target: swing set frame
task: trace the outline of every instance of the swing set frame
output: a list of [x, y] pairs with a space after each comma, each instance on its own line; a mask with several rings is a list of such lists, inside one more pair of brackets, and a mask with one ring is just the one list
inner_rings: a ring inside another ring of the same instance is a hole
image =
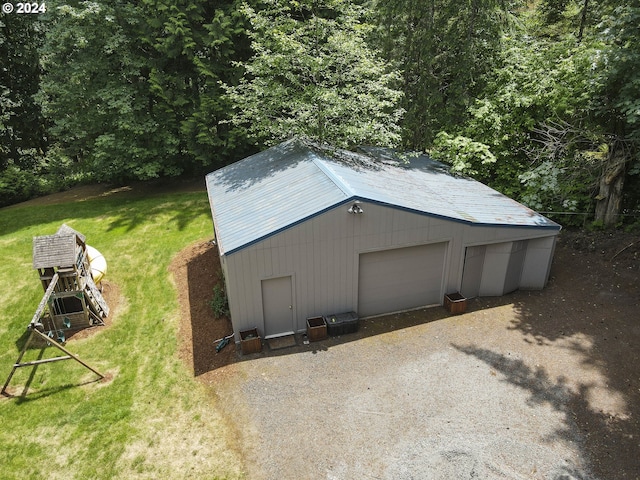
[[[59, 279], [58, 273], [56, 271], [34, 315], [27, 328], [29, 332], [29, 337], [22, 348], [16, 361], [0, 393], [6, 396], [10, 396], [7, 391], [9, 385], [14, 374], [18, 368], [29, 367], [36, 367], [41, 364], [50, 363], [67, 360], [74, 360], [97, 375], [101, 381], [106, 376], [85, 362], [62, 345], [65, 340], [63, 335], [56, 340], [52, 337], [53, 330], [49, 330], [49, 335], [44, 333], [44, 327], [41, 321], [42, 316]], [[39, 338], [45, 341], [45, 348], [49, 345], [54, 346], [66, 355], [51, 358], [22, 362], [23, 357], [34, 338]]]

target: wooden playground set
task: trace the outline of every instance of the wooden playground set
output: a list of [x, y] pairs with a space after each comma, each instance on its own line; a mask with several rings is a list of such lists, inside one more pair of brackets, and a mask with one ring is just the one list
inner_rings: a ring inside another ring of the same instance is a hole
[[[54, 235], [33, 237], [33, 267], [38, 271], [40, 280], [45, 293], [27, 327], [28, 336], [0, 393], [8, 396], [7, 389], [16, 370], [25, 367], [36, 367], [41, 364], [73, 359], [78, 362], [101, 378], [105, 376], [64, 347], [68, 333], [90, 327], [104, 324], [104, 320], [109, 314], [109, 309], [99, 287], [107, 269], [106, 260], [97, 250], [86, 244], [86, 237], [68, 226], [63, 224]], [[43, 351], [49, 346], [55, 347], [65, 355], [55, 357], [22, 362], [23, 358], [30, 345], [40, 345]]]

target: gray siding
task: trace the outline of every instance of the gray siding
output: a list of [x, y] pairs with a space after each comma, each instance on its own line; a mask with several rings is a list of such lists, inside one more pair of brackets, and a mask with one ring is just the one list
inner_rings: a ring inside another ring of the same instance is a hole
[[468, 298], [473, 298], [479, 295], [486, 249], [486, 245], [481, 245], [479, 246], [472, 246], [466, 247], [465, 252], [462, 282], [460, 293]]
[[513, 242], [510, 256], [504, 283], [503, 294], [517, 290], [520, 284], [522, 269], [527, 247], [527, 240], [521, 241]]
[[[487, 255], [492, 244], [555, 235], [547, 229], [523, 228], [500, 228], [493, 226], [475, 226], [362, 201], [363, 214], [354, 215], [346, 212], [350, 204], [337, 207], [225, 257], [223, 268], [226, 280], [232, 319], [236, 330], [256, 327], [264, 334], [264, 315], [262, 302], [261, 281], [267, 279], [292, 275], [294, 296], [293, 301], [294, 321], [298, 332], [305, 329], [307, 317], [353, 310], [357, 310], [359, 254], [373, 251], [443, 242], [448, 242], [440, 299], [447, 292], [458, 291], [461, 286], [465, 247], [488, 244]], [[536, 255], [543, 258], [548, 243], [536, 243], [536, 253], [525, 257], [523, 271], [532, 278], [526, 285], [537, 285], [543, 273], [534, 266]], [[507, 253], [499, 288], [503, 290], [508, 263]], [[480, 293], [499, 295], [500, 293]]]
[[520, 289], [542, 289], [547, 283], [550, 271], [556, 240], [555, 235], [550, 237], [538, 238], [529, 240], [523, 266], [520, 285]]

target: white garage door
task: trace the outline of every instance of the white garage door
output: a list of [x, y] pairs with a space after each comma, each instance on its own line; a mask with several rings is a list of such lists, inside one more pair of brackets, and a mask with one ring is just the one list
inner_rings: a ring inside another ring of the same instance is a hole
[[358, 315], [362, 317], [399, 311], [442, 302], [442, 291], [444, 267], [447, 242], [360, 254], [359, 271]]

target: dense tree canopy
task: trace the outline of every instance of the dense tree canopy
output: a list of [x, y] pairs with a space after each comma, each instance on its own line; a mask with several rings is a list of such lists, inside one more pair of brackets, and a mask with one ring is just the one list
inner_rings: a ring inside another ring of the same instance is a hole
[[438, 132], [459, 125], [468, 115], [468, 107], [485, 86], [487, 74], [496, 66], [501, 34], [509, 25], [508, 2], [497, 0], [377, 0], [376, 4], [380, 41], [387, 55], [403, 73], [404, 106], [407, 112], [404, 125], [406, 145], [412, 148], [423, 149], [429, 147]]
[[42, 155], [47, 146], [47, 135], [40, 109], [34, 98], [39, 90], [40, 67], [39, 62], [39, 49], [41, 45], [42, 25], [29, 16], [11, 15], [3, 15], [0, 20], [0, 191], [11, 198], [22, 199], [38, 192], [34, 184], [34, 178], [41, 170]]
[[[51, 122], [51, 133], [63, 153], [100, 180], [136, 178], [143, 179], [180, 174], [194, 165], [222, 159], [229, 154], [227, 147], [228, 132], [219, 130], [220, 121], [229, 107], [223, 98], [220, 83], [231, 70], [230, 62], [236, 52], [233, 40], [235, 31], [234, 21], [223, 10], [214, 8], [211, 2], [184, 2], [147, 0], [143, 2], [81, 2], [78, 6], [60, 5], [50, 17], [44, 51], [41, 99], [45, 115]], [[215, 147], [217, 155], [210, 154]]]
[[0, 16], [0, 205], [83, 181], [123, 181], [193, 173], [228, 163], [254, 150], [297, 134], [348, 148], [365, 142], [423, 150], [452, 165], [455, 171], [473, 176], [539, 210], [591, 214], [599, 225], [620, 224], [620, 213], [637, 213], [640, 205], [640, 45], [636, 38], [640, 20], [640, 1], [602, 0], [488, 0], [356, 0], [229, 0], [223, 1], [145, 0], [50, 1], [45, 14]]
[[259, 143], [272, 144], [297, 135], [343, 147], [350, 147], [365, 143], [393, 146], [400, 142], [399, 122], [402, 112], [398, 103], [403, 94], [395, 88], [399, 75], [390, 69], [371, 46], [367, 44], [367, 36], [373, 27], [365, 22], [365, 9], [356, 2], [341, 0], [304, 0], [297, 2], [272, 0], [258, 3], [255, 8], [245, 4], [243, 10], [250, 22], [253, 56], [244, 66], [246, 72], [240, 83], [229, 87], [230, 98], [236, 109], [235, 123], [245, 127], [251, 138]]

